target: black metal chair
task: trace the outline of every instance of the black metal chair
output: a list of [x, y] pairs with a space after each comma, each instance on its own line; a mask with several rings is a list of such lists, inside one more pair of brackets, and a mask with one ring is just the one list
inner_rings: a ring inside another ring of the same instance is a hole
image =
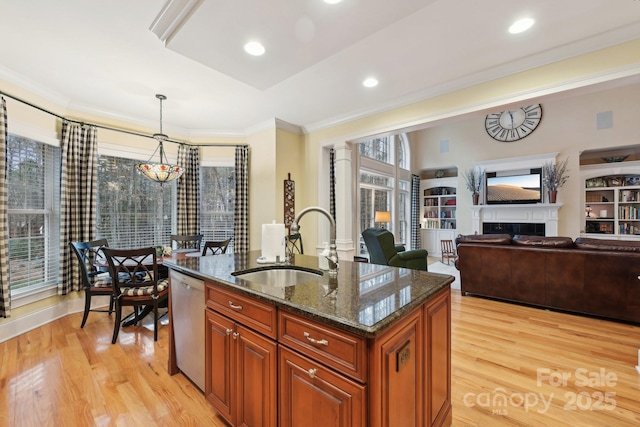
[[[168, 300], [169, 280], [159, 278], [156, 248], [151, 247], [138, 249], [116, 249], [104, 248], [103, 252], [107, 260], [113, 283], [112, 287], [114, 298], [116, 315], [112, 343], [116, 343], [122, 320], [122, 306], [133, 306], [135, 315], [134, 323], [136, 323], [149, 312], [153, 311], [154, 321], [154, 341], [157, 341], [159, 320], [158, 309], [160, 305]], [[138, 309], [143, 306], [145, 307], [141, 314]]]
[[222, 254], [226, 253], [227, 248], [231, 241], [231, 238], [224, 241], [206, 241], [204, 245], [202, 255], [206, 256], [209, 251], [211, 255]]
[[[203, 234], [199, 234], [195, 235], [172, 235], [170, 236], [173, 249], [195, 249], [199, 250], [201, 246], [201, 242], [203, 238]], [[175, 242], [175, 248], [173, 246]]]
[[[108, 246], [107, 239], [99, 239], [99, 240], [84, 242], [70, 242], [69, 245], [77, 257], [80, 266], [82, 286], [85, 294], [85, 301], [84, 312], [81, 324], [82, 329], [85, 325], [89, 312], [106, 312], [110, 314], [113, 312], [114, 306], [112, 283], [111, 277], [108, 271], [101, 271], [97, 266], [97, 258], [104, 257], [102, 250]], [[93, 296], [109, 296], [109, 309], [97, 308], [91, 308], [91, 304]]]

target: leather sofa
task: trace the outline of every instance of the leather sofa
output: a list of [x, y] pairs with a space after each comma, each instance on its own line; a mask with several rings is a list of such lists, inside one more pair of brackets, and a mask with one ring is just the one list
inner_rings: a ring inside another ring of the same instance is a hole
[[458, 256], [456, 266], [460, 272], [461, 289], [462, 295], [476, 295], [626, 322], [640, 323], [640, 242], [586, 238], [578, 238], [573, 241], [570, 237], [511, 236], [507, 234], [490, 234], [486, 235], [461, 235], [456, 238]]

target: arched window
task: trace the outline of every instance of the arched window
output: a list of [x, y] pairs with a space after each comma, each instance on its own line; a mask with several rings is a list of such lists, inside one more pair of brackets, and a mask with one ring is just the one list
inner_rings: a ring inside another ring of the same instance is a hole
[[[357, 150], [359, 169], [358, 178], [359, 210], [358, 214], [359, 236], [364, 229], [371, 227], [384, 227], [393, 232], [397, 244], [404, 244], [409, 250], [410, 240], [411, 207], [410, 190], [411, 192], [410, 152], [406, 134], [402, 133], [394, 135], [374, 138], [360, 142]], [[391, 212], [391, 218], [389, 222], [376, 222], [376, 212]], [[359, 254], [366, 255], [366, 248], [360, 238], [360, 245]]]

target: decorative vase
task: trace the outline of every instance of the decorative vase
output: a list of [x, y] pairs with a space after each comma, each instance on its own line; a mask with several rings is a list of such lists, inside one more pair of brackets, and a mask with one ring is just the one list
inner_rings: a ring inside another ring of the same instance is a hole
[[473, 205], [478, 205], [479, 203], [479, 195], [478, 193], [474, 193], [472, 194], [473, 200]]
[[557, 190], [549, 190], [549, 203], [556, 203], [557, 194]]

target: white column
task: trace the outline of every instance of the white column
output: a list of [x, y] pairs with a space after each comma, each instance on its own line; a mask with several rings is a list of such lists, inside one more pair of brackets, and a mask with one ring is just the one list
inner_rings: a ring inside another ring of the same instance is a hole
[[337, 230], [336, 241], [337, 250], [339, 258], [351, 261], [355, 253], [354, 244], [352, 237], [354, 219], [353, 215], [354, 209], [354, 188], [352, 166], [352, 155], [351, 146], [344, 141], [334, 144], [335, 154], [335, 175], [336, 183], [335, 194]]

